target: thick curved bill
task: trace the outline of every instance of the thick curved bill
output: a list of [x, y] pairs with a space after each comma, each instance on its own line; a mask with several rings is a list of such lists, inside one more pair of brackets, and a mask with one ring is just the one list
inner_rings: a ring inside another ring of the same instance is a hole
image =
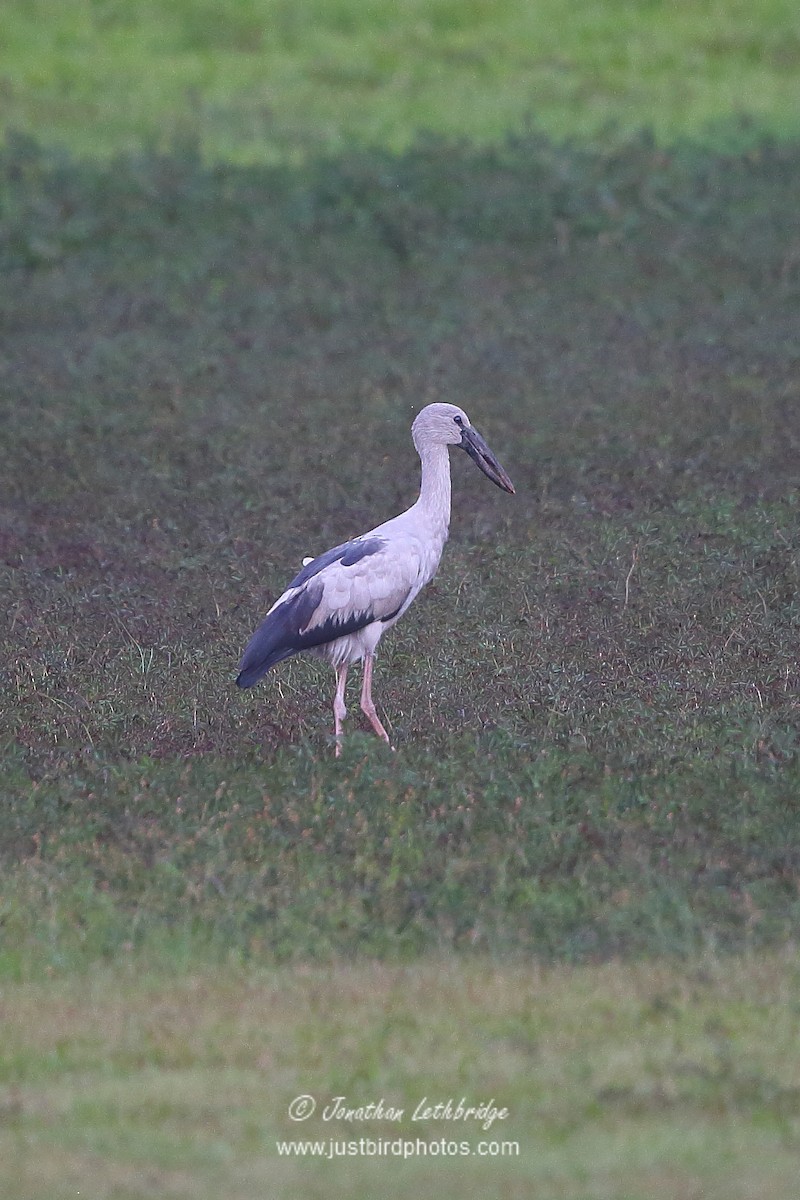
[[463, 429], [460, 445], [490, 480], [506, 492], [514, 494], [515, 489], [509, 477], [483, 438], [473, 427], [469, 426]]

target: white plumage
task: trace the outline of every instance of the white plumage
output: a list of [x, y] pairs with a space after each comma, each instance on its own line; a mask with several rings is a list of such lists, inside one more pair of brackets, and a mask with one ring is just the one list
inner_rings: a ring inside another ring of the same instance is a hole
[[422, 463], [420, 495], [411, 508], [360, 536], [313, 559], [303, 559], [303, 568], [274, 604], [248, 644], [241, 661], [237, 682], [240, 687], [251, 687], [273, 665], [303, 650], [328, 659], [338, 673], [334, 703], [336, 754], [340, 754], [346, 676], [350, 663], [365, 660], [361, 705], [376, 733], [388, 742], [388, 735], [377, 715], [371, 693], [373, 659], [380, 637], [399, 619], [436, 572], [448, 534], [451, 493], [448, 447], [453, 444], [464, 449], [491, 480], [508, 493], [515, 491], [509, 478], [461, 408], [436, 402], [421, 410], [412, 427], [412, 438]]

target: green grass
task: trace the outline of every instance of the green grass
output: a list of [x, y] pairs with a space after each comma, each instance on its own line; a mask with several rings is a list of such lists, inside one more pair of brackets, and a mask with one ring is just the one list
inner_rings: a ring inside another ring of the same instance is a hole
[[[648, 127], [664, 141], [679, 136], [753, 138], [766, 131], [785, 138], [796, 134], [800, 91], [800, 17], [792, 0], [655, 3], [606, 0], [565, 6], [557, 0], [404, 0], [403, 4], [357, 0], [184, 0], [167, 5], [106, 0], [10, 0], [5, 4], [0, 64], [4, 129], [19, 129], [90, 155], [195, 138], [208, 158], [259, 161], [341, 151], [356, 141], [402, 149], [423, 129], [490, 142], [532, 122], [556, 137], [593, 137], [615, 124], [628, 131]], [[749, 136], [736, 129], [737, 117], [753, 122]]]
[[[141, 973], [141, 962], [97, 971], [89, 978], [43, 982], [22, 991], [6, 984], [0, 992], [5, 1030], [0, 1061], [0, 1186], [17, 1200], [60, 1199], [80, 1194], [99, 1198], [299, 1196], [504, 1195], [583, 1200], [617, 1197], [656, 1200], [701, 1194], [714, 1200], [777, 1199], [794, 1195], [800, 1115], [800, 1037], [796, 959], [789, 955], [723, 961], [710, 956], [690, 964], [510, 969], [443, 958], [408, 968], [364, 964], [302, 970], [197, 972], [179, 978]], [[276, 1143], [298, 1140], [340, 1144], [361, 1139], [466, 1145], [458, 1156], [305, 1158], [280, 1155]], [[417, 1106], [462, 1099], [508, 1111], [485, 1130], [475, 1121], [412, 1119]], [[323, 1114], [337, 1095], [353, 1109], [377, 1102], [403, 1112], [399, 1120], [327, 1120]], [[318, 1110], [303, 1122], [290, 1120], [288, 1106], [299, 1095], [313, 1095]], [[485, 1140], [519, 1146], [494, 1157], [478, 1157]]]
[[[12, 979], [86, 966], [126, 945], [211, 958], [228, 953], [269, 960], [359, 952], [399, 958], [451, 947], [574, 960], [768, 946], [791, 938], [797, 919], [798, 405], [796, 147], [766, 146], [742, 158], [662, 154], [644, 138], [607, 153], [575, 152], [534, 137], [489, 152], [424, 141], [398, 159], [367, 152], [303, 169], [205, 168], [194, 158], [137, 158], [105, 167], [56, 162], [24, 141], [10, 146], [5, 163], [7, 268], [18, 285], [5, 296], [3, 595], [6, 729], [3, 906], [8, 936], [0, 963]], [[506, 462], [519, 494], [507, 498], [458, 458], [453, 533], [439, 577], [383, 647], [375, 687], [399, 752], [394, 759], [352, 719], [346, 758], [331, 760], [331, 672], [309, 662], [290, 662], [246, 695], [231, 683], [247, 635], [301, 560], [397, 511], [415, 495], [417, 465], [407, 430], [420, 403], [433, 398], [460, 400]]]
[[[2, 825], [9, 856], [0, 898], [4, 932], [0, 976], [25, 981], [47, 970], [79, 970], [137, 949], [178, 964], [198, 960], [278, 961], [366, 954], [397, 961], [443, 949], [576, 961], [634, 954], [691, 954], [768, 946], [794, 938], [799, 914], [797, 892], [796, 767], [765, 772], [732, 763], [724, 751], [713, 765], [656, 766], [642, 776], [581, 754], [523, 745], [508, 738], [460, 736], [442, 743], [443, 765], [428, 752], [401, 750], [400, 762], [387, 763], [359, 734], [335, 768], [304, 752], [280, 752], [264, 765], [207, 756], [184, 765], [170, 761], [74, 767], [63, 781], [36, 784], [26, 804], [16, 800]], [[5, 780], [10, 794], [25, 792], [25, 777]]]

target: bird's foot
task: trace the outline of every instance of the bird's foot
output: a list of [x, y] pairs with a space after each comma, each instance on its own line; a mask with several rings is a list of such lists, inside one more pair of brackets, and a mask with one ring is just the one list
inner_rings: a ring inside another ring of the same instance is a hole
[[375, 731], [393, 753], [395, 752], [395, 748], [391, 741], [387, 731], [380, 721], [376, 718], [374, 725]]

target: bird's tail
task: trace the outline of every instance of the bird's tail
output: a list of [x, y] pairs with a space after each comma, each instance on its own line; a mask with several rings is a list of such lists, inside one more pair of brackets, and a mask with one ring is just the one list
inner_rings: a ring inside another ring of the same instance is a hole
[[306, 587], [276, 604], [253, 634], [242, 657], [236, 682], [240, 688], [250, 688], [273, 666], [307, 647], [309, 640], [304, 635], [304, 630], [321, 597], [322, 589]]
[[236, 683], [241, 688], [250, 688], [273, 666], [295, 653], [294, 648], [286, 642], [284, 622], [278, 617], [279, 610], [268, 615], [252, 636], [245, 650], [240, 663]]
[[253, 646], [262, 630], [259, 630], [249, 644], [242, 659], [236, 681], [237, 686], [244, 689], [254, 686], [270, 668], [294, 653], [291, 648], [282, 648], [271, 653], [261, 653], [259, 645]]

